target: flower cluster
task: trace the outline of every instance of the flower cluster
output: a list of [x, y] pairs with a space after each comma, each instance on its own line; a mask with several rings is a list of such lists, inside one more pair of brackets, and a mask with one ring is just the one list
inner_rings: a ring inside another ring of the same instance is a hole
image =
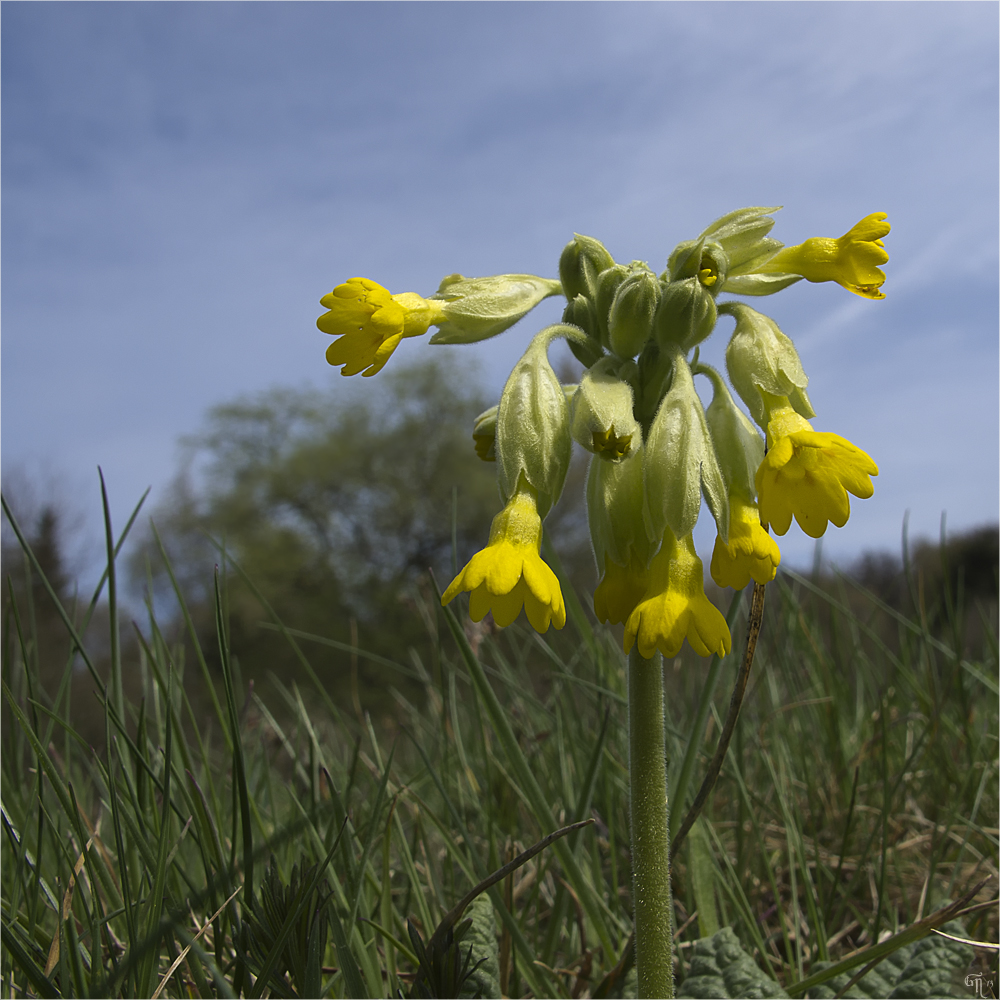
[[[870, 214], [839, 239], [813, 238], [790, 248], [770, 237], [772, 208], [745, 208], [723, 216], [693, 240], [677, 245], [660, 275], [641, 262], [617, 263], [598, 239], [577, 235], [561, 253], [558, 281], [529, 275], [446, 278], [435, 295], [393, 294], [369, 279], [353, 278], [320, 300], [328, 310], [316, 325], [336, 338], [326, 355], [345, 375], [378, 373], [401, 340], [438, 328], [431, 343], [470, 343], [506, 330], [549, 295], [565, 295], [564, 321], [539, 332], [512, 371], [498, 405], [478, 416], [472, 433], [479, 458], [496, 462], [503, 509], [494, 519], [488, 544], [460, 572], [443, 594], [443, 604], [468, 591], [470, 614], [478, 622], [490, 611], [499, 627], [512, 623], [523, 608], [536, 631], [565, 625], [566, 613], [558, 579], [541, 557], [542, 522], [561, 494], [574, 441], [592, 453], [587, 485], [588, 519], [601, 580], [593, 596], [598, 619], [623, 624], [625, 651], [637, 644], [641, 656], [676, 655], [685, 639], [700, 655], [725, 654], [732, 646], [726, 620], [704, 594], [703, 567], [691, 536], [704, 500], [718, 528], [709, 571], [720, 588], [773, 581], [781, 553], [768, 528], [783, 536], [794, 518], [805, 533], [818, 539], [830, 523], [843, 527], [850, 513], [848, 494], [869, 498], [877, 466], [867, 454], [837, 434], [812, 430], [806, 375], [793, 343], [770, 318], [737, 300], [716, 301], [721, 294], [770, 295], [800, 280], [833, 281], [864, 298], [883, 299], [885, 213]], [[743, 413], [721, 373], [699, 360], [699, 345], [714, 332], [720, 315], [736, 321], [725, 353], [729, 383], [750, 414]], [[578, 385], [561, 385], [548, 360], [548, 347], [562, 337], [585, 369]], [[714, 398], [705, 408], [695, 387], [695, 377], [707, 378]]]

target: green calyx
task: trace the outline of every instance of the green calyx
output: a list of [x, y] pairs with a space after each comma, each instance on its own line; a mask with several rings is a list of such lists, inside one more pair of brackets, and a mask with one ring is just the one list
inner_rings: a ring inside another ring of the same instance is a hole
[[737, 493], [748, 501], [755, 497], [755, 475], [765, 455], [764, 440], [751, 422], [737, 406], [720, 374], [710, 366], [696, 363], [692, 368], [693, 373], [706, 376], [713, 385], [713, 400], [705, 412], [707, 424], [728, 494]]
[[652, 334], [653, 322], [661, 297], [660, 284], [655, 274], [643, 262], [633, 262], [626, 277], [618, 284], [607, 315], [608, 342], [612, 351], [621, 359], [634, 358], [641, 351]]
[[660, 346], [680, 348], [685, 353], [704, 340], [712, 333], [717, 319], [717, 310], [711, 289], [705, 285], [698, 275], [669, 282], [663, 288], [661, 299], [654, 320], [654, 334]]
[[815, 415], [805, 390], [808, 380], [794, 345], [772, 319], [741, 303], [726, 302], [719, 311], [736, 319], [736, 326], [726, 350], [727, 371], [731, 382], [757, 424], [766, 429], [767, 418], [763, 394], [787, 397], [793, 408], [807, 420]]
[[524, 354], [514, 367], [502, 393], [497, 414], [495, 444], [500, 494], [505, 504], [517, 490], [521, 476], [537, 492], [538, 515], [544, 518], [561, 493], [570, 461], [572, 444], [566, 391], [557, 378], [548, 359], [548, 350], [553, 340], [562, 337], [572, 341], [586, 341], [585, 335], [576, 327], [557, 323], [545, 329], [535, 336]]
[[717, 524], [721, 538], [727, 540], [729, 514], [726, 487], [715, 452], [703, 407], [694, 386], [691, 370], [683, 356], [678, 351], [673, 357], [673, 373], [670, 387], [659, 406], [645, 443], [646, 462], [644, 472], [649, 534], [653, 537], [661, 536], [668, 526], [676, 537], [682, 538], [691, 533], [697, 520], [703, 494]]
[[559, 263], [559, 272], [563, 291], [570, 302], [578, 295], [585, 295], [593, 301], [596, 297], [598, 275], [603, 271], [614, 266], [614, 260], [601, 242], [590, 237], [576, 234], [573, 239], [563, 250]]
[[429, 298], [443, 303], [445, 321], [438, 324], [439, 329], [430, 339], [431, 344], [462, 344], [480, 341], [500, 334], [513, 325], [547, 297], [562, 293], [562, 286], [559, 281], [523, 274], [509, 274], [475, 278], [466, 278], [455, 273], [443, 279], [436, 294]]
[[621, 566], [628, 566], [634, 555], [644, 566], [652, 553], [652, 545], [647, 534], [643, 512], [644, 495], [643, 478], [643, 450], [640, 442], [623, 461], [617, 463], [601, 461], [596, 457], [591, 461], [586, 490], [588, 519], [591, 537], [598, 566], [603, 572], [606, 556]]
[[618, 376], [614, 359], [607, 357], [584, 373], [572, 403], [570, 418], [571, 436], [582, 446], [607, 461], [620, 462], [642, 443], [641, 430], [633, 414], [633, 393], [630, 385]]

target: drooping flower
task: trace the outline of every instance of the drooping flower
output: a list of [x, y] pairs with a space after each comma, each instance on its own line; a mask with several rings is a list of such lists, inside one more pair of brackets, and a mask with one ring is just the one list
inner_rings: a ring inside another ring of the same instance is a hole
[[510, 498], [506, 506], [493, 520], [487, 547], [474, 555], [442, 595], [442, 605], [447, 604], [460, 592], [470, 592], [470, 618], [478, 622], [490, 611], [497, 626], [506, 627], [516, 619], [523, 606], [532, 627], [540, 633], [546, 632], [551, 622], [560, 630], [566, 623], [566, 613], [558, 578], [540, 556], [542, 525], [538, 512], [536, 492], [522, 477], [519, 488]]
[[798, 274], [812, 282], [834, 281], [851, 292], [870, 299], [880, 299], [885, 297], [880, 288], [885, 280], [885, 274], [879, 268], [889, 260], [882, 239], [890, 230], [886, 212], [877, 212], [866, 216], [840, 238], [811, 238], [799, 245], [785, 247], [757, 269], [758, 273], [781, 273]]
[[624, 623], [642, 599], [648, 586], [648, 569], [633, 553], [628, 566], [620, 566], [605, 553], [605, 572], [593, 595], [593, 602], [595, 614], [599, 621], [611, 623]]
[[786, 398], [778, 397], [776, 406], [770, 406], [767, 431], [768, 451], [756, 474], [756, 483], [761, 521], [768, 524], [780, 535], [786, 534], [793, 516], [805, 533], [814, 538], [822, 537], [829, 521], [842, 528], [850, 514], [849, 492], [861, 499], [868, 499], [875, 492], [870, 477], [878, 475], [878, 467], [868, 454], [837, 434], [814, 431], [809, 423], [792, 409]]
[[727, 654], [731, 648], [731, 636], [724, 617], [707, 598], [704, 592], [702, 562], [697, 555], [690, 534], [678, 541], [669, 528], [664, 531], [662, 547], [649, 565], [649, 581], [644, 599], [633, 610], [625, 623], [624, 648], [627, 653], [637, 641], [640, 655], [650, 659], [657, 649], [667, 658], [677, 655], [685, 638], [700, 656]]
[[730, 493], [730, 509], [729, 538], [727, 543], [717, 536], [710, 567], [712, 578], [718, 586], [742, 589], [747, 586], [752, 577], [757, 584], [766, 584], [775, 578], [781, 555], [776, 543], [762, 526], [757, 506], [747, 502], [737, 494]]
[[423, 298], [415, 293], [392, 294], [385, 288], [372, 280], [356, 277], [338, 286], [319, 300], [329, 311], [317, 319], [317, 327], [322, 331], [338, 338], [325, 352], [328, 363], [335, 366], [343, 365], [341, 375], [348, 376], [361, 372], [365, 376], [373, 376], [380, 371], [403, 338], [424, 335], [432, 324], [444, 321], [444, 310], [441, 303]]

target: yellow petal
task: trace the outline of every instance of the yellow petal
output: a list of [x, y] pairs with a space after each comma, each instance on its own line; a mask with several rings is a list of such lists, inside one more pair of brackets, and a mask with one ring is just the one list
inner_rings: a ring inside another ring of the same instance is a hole
[[759, 514], [755, 505], [747, 504], [737, 496], [731, 496], [729, 542], [724, 544], [718, 536], [715, 543], [710, 569], [713, 580], [721, 587], [744, 588], [752, 578], [756, 583], [765, 584], [774, 579], [781, 558], [778, 546], [761, 525]]
[[397, 333], [384, 340], [378, 347], [374, 354], [371, 365], [368, 369], [363, 372], [363, 377], [369, 377], [378, 373], [384, 366], [402, 339], [402, 333]]
[[640, 655], [649, 659], [657, 649], [666, 657], [675, 656], [686, 638], [699, 655], [706, 656], [717, 652], [721, 655], [731, 649], [731, 639], [725, 619], [704, 594], [702, 561], [697, 557], [690, 536], [678, 542], [668, 530], [664, 536], [663, 546], [650, 565], [650, 583], [644, 598], [631, 613], [625, 624], [624, 644], [627, 653], [636, 642]]
[[877, 466], [867, 454], [845, 439], [834, 434], [809, 430], [795, 432], [779, 439], [765, 457], [757, 473], [757, 485], [761, 520], [769, 523], [777, 535], [786, 533], [793, 515], [806, 534], [816, 538], [823, 536], [829, 521], [840, 527], [846, 523], [850, 512], [848, 491], [863, 499], [873, 495], [873, 486], [869, 477], [878, 474]]
[[881, 240], [890, 230], [885, 213], [873, 213], [860, 221], [839, 239], [811, 238], [798, 245], [783, 248], [762, 266], [759, 273], [781, 273], [798, 274], [812, 282], [833, 281], [855, 294], [872, 299], [885, 298], [879, 287], [885, 282], [885, 274], [879, 268], [890, 259]]
[[545, 632], [551, 623], [562, 629], [566, 620], [565, 608], [557, 577], [538, 554], [541, 540], [541, 521], [538, 515], [534, 491], [528, 486], [513, 495], [504, 509], [494, 519], [490, 535], [490, 543], [473, 557], [442, 595], [442, 604], [446, 604], [463, 591], [470, 591], [470, 617], [479, 622], [490, 611], [497, 626], [505, 627], [513, 622], [524, 606], [531, 625], [539, 632]]

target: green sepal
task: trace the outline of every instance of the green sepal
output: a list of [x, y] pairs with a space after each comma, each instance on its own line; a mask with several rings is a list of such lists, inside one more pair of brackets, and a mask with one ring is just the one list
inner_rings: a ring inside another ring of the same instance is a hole
[[808, 380], [794, 345], [772, 319], [742, 303], [728, 302], [719, 307], [722, 314], [734, 316], [736, 326], [726, 350], [727, 371], [731, 382], [759, 426], [766, 430], [767, 416], [762, 392], [775, 396], [785, 396], [796, 411], [807, 420], [815, 415], [805, 390]]
[[753, 424], [736, 405], [720, 374], [710, 366], [699, 364], [694, 366], [693, 371], [709, 378], [713, 386], [713, 399], [706, 411], [706, 420], [729, 496], [737, 492], [746, 500], [752, 500], [756, 497], [755, 475], [764, 458], [765, 448], [764, 440]]
[[652, 544], [647, 532], [644, 519], [643, 448], [637, 447], [622, 463], [602, 462], [595, 456], [590, 465], [586, 488], [587, 511], [591, 539], [599, 572], [604, 573], [605, 555], [620, 566], [628, 566], [633, 553], [645, 565], [652, 552]]
[[649, 535], [660, 538], [668, 526], [677, 538], [683, 538], [691, 533], [698, 518], [703, 494], [718, 527], [718, 533], [725, 543], [728, 539], [729, 511], [727, 491], [714, 449], [704, 410], [695, 388], [688, 362], [678, 353], [673, 357], [674, 366], [671, 384], [657, 412], [646, 440], [644, 468], [644, 477]]
[[633, 394], [631, 386], [617, 376], [615, 360], [607, 357], [584, 373], [574, 397], [570, 411], [570, 429], [572, 437], [583, 447], [605, 460], [619, 463], [641, 444], [641, 429], [633, 414]]
[[438, 330], [430, 339], [431, 344], [463, 344], [476, 342], [496, 336], [512, 326], [547, 297], [563, 293], [560, 281], [523, 274], [510, 274], [473, 278], [452, 274], [443, 279], [437, 292], [429, 299], [444, 302], [445, 322], [438, 323]]
[[783, 246], [779, 241], [766, 238], [775, 222], [768, 214], [780, 210], [780, 206], [770, 207], [749, 207], [733, 211], [714, 221], [701, 233], [701, 238], [717, 243], [727, 253], [731, 272], [744, 265], [747, 261], [764, 253], [772, 254]]
[[740, 274], [734, 275], [730, 273], [722, 286], [721, 291], [733, 294], [760, 296], [774, 294], [803, 279], [799, 275], [783, 274]]
[[553, 339], [564, 336], [572, 342], [587, 340], [577, 327], [558, 324], [547, 328], [534, 337], [525, 353], [514, 367], [507, 381], [499, 404], [496, 428], [496, 450], [499, 490], [505, 504], [517, 490], [521, 475], [537, 492], [538, 514], [544, 518], [561, 493], [570, 461], [572, 442], [569, 429], [569, 414], [566, 394], [548, 360], [547, 351]]

